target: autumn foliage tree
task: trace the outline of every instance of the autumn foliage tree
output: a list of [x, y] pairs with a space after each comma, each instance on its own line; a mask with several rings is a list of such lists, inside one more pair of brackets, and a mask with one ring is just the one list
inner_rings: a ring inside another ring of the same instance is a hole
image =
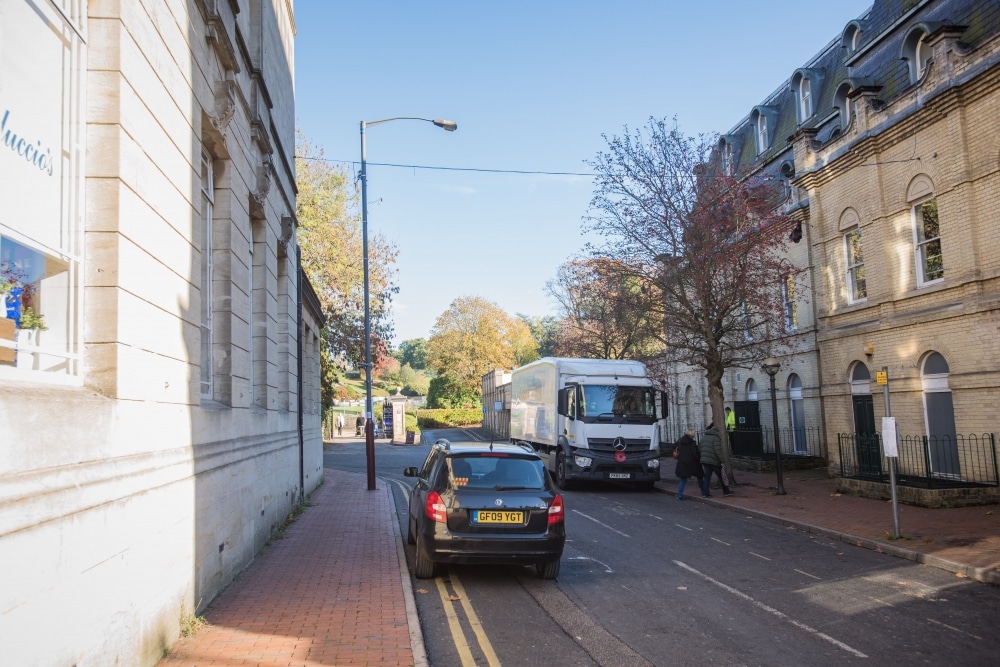
[[662, 350], [660, 310], [650, 311], [648, 304], [648, 287], [642, 274], [617, 259], [597, 256], [589, 258], [571, 260], [560, 266], [556, 278], [547, 284], [546, 289], [558, 304], [562, 316], [555, 344], [556, 352], [559, 356], [610, 359], [641, 359], [650, 357]]
[[460, 297], [451, 303], [448, 309], [437, 318], [427, 345], [427, 365], [439, 375], [431, 383], [431, 391], [435, 397], [439, 394], [447, 400], [449, 394], [478, 397], [481, 391], [481, 377], [492, 368], [509, 368], [527, 363], [537, 358], [537, 345], [528, 327], [522, 320], [510, 316], [495, 303], [479, 297]]
[[782, 211], [783, 194], [774, 181], [755, 175], [730, 173], [714, 153], [717, 144], [714, 136], [685, 137], [675, 123], [651, 118], [646, 128], [607, 139], [607, 151], [599, 153], [590, 164], [598, 175], [587, 221], [592, 229], [604, 236], [607, 243], [596, 251], [633, 269], [646, 287], [647, 307], [662, 323], [662, 337], [667, 359], [705, 369], [714, 423], [724, 424], [723, 374], [728, 367], [751, 368], [783, 346], [784, 305], [780, 285], [789, 275], [797, 272], [783, 258], [791, 224]]
[[[362, 366], [365, 357], [364, 334], [363, 241], [358, 196], [346, 171], [323, 159], [323, 150], [310, 144], [303, 133], [298, 132], [296, 139], [296, 168], [298, 236], [303, 266], [321, 302], [327, 321], [323, 334], [323, 345], [328, 353], [324, 358], [331, 365], [334, 359], [345, 358], [355, 366]], [[380, 235], [369, 237], [370, 267], [369, 271], [371, 327], [373, 363], [377, 364], [387, 353], [387, 343], [393, 335], [389, 309], [391, 300], [398, 289], [395, 283], [397, 249]], [[333, 366], [323, 370], [323, 377], [337, 377]]]

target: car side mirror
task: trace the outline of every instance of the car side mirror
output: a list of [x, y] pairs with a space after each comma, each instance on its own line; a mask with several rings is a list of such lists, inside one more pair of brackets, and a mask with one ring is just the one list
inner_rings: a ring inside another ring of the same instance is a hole
[[418, 468], [413, 466], [404, 469], [403, 474], [407, 477], [417, 477], [418, 473]]

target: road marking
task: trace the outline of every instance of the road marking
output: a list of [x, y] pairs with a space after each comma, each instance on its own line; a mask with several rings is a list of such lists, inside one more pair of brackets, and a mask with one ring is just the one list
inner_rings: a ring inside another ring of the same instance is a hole
[[598, 524], [610, 530], [615, 533], [627, 538], [630, 538], [630, 535], [622, 532], [606, 524], [595, 518], [574, 509], [573, 512]]
[[819, 577], [811, 574], [798, 569], [794, 569], [794, 571], [799, 573], [805, 576], [810, 577], [817, 580], [823, 580]]
[[764, 556], [756, 553], [754, 552], [747, 552], [750, 553], [750, 554], [767, 561], [771, 561], [771, 559]]
[[711, 539], [727, 546], [731, 546], [731, 544], [718, 539], [713, 537], [714, 538], [709, 538]]
[[440, 577], [435, 577], [435, 581], [455, 647], [457, 651], [463, 667], [475, 667], [475, 661], [460, 625], [453, 603], [448, 600], [449, 595], [446, 589], [443, 579]]
[[566, 560], [583, 560], [592, 561], [599, 564], [605, 568], [606, 573], [613, 573], [613, 570], [606, 564], [596, 559], [590, 557], [582, 556], [575, 557], [570, 557]]
[[966, 632], [960, 629], [940, 622], [936, 620], [931, 618], [927, 618], [926, 620], [931, 623], [939, 625], [953, 631], [973, 638], [977, 640], [982, 640], [982, 637]]
[[693, 529], [682, 525], [680, 524], [675, 523], [676, 526], [681, 528], [690, 532], [693, 532]]
[[453, 571], [449, 569], [449, 577], [456, 594], [460, 599], [462, 605], [466, 613], [469, 623], [479, 645], [490, 667], [500, 667], [501, 664], [476, 614], [460, 581]]
[[649, 514], [647, 515], [658, 520], [664, 520], [663, 517], [658, 516], [653, 514]]
[[763, 610], [825, 641], [860, 658], [867, 658], [867, 655], [836, 639], [822, 632], [792, 618], [780, 611], [763, 603], [740, 591], [711, 577], [680, 561], [674, 560], [674, 564], [692, 573]]

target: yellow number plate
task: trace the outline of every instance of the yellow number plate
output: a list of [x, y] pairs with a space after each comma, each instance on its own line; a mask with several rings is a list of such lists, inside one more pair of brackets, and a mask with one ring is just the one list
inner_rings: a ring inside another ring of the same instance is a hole
[[518, 524], [523, 523], [523, 512], [519, 511], [494, 511], [478, 510], [473, 513], [473, 522], [477, 524]]

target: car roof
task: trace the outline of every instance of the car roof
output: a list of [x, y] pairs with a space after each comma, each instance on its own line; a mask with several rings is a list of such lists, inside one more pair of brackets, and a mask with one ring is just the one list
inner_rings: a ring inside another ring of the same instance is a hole
[[450, 456], [472, 454], [495, 453], [513, 454], [535, 458], [539, 458], [536, 452], [527, 445], [516, 445], [503, 442], [499, 443], [477, 442], [451, 442], [442, 438], [435, 442], [435, 446], [440, 446], [446, 450]]

